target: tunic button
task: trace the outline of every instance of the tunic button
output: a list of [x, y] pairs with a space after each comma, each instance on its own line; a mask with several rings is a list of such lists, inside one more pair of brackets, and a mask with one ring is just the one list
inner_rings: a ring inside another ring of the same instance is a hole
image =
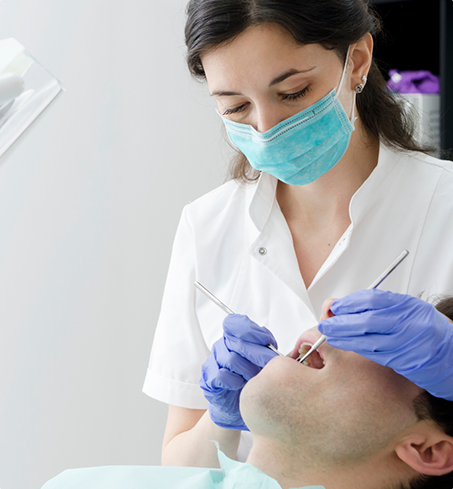
[[263, 247], [259, 248], [258, 252], [262, 255], [265, 255], [267, 253], [267, 249]]

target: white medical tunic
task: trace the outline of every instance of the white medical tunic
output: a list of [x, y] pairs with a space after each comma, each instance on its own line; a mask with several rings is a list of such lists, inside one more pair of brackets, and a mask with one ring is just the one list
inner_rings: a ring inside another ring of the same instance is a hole
[[276, 200], [277, 180], [264, 172], [257, 183], [248, 185], [234, 181], [230, 181], [185, 207], [176, 235], [161, 310], [143, 390], [148, 395], [166, 403], [188, 408], [207, 409], [207, 404], [198, 383], [202, 364], [209, 355], [214, 342], [222, 336], [222, 322], [226, 314], [196, 289], [193, 281], [199, 281], [235, 312], [247, 315], [258, 324], [268, 327], [277, 339], [279, 350], [285, 354], [292, 350], [296, 340], [302, 332], [316, 325], [325, 299], [344, 296], [357, 290], [367, 288], [405, 248], [410, 252], [409, 256], [382, 285], [380, 289], [415, 295], [423, 294], [424, 300], [442, 294], [453, 294], [453, 163], [436, 159], [421, 153], [393, 151], [381, 144], [377, 167], [351, 199], [349, 210], [351, 223], [307, 289], [301, 276], [289, 228]]

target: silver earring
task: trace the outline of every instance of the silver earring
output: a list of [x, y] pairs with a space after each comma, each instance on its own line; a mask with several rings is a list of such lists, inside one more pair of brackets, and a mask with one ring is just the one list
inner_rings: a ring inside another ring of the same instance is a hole
[[357, 85], [355, 88], [356, 93], [358, 94], [362, 93], [367, 81], [367, 77], [364, 75], [362, 78], [362, 83]]

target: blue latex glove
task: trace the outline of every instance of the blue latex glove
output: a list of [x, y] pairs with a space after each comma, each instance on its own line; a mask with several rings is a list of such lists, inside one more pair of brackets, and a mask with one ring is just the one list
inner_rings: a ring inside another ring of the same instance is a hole
[[212, 421], [220, 427], [235, 430], [248, 430], [242, 419], [239, 409], [239, 396], [246, 382], [256, 375], [277, 354], [265, 346], [271, 343], [277, 348], [277, 342], [269, 330], [256, 324], [245, 315], [231, 314], [226, 317], [223, 323], [224, 333], [223, 337], [214, 343], [212, 353], [202, 366], [202, 375], [200, 381], [200, 385], [209, 404], [209, 411]]
[[373, 290], [362, 290], [335, 301], [331, 304], [331, 310], [336, 316], [322, 321], [318, 327], [319, 331], [327, 336], [327, 343], [338, 348], [355, 352], [380, 364], [391, 368], [434, 396], [453, 401], [453, 324], [431, 304], [414, 297], [375, 289]]

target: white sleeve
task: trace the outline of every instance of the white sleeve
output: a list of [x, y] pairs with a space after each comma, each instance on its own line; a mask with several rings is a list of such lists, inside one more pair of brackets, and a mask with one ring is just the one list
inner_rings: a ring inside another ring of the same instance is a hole
[[183, 211], [174, 241], [171, 259], [163, 297], [162, 306], [155, 334], [148, 368], [143, 389], [144, 393], [160, 401], [177, 406], [195, 409], [207, 409], [207, 403], [198, 382], [201, 374], [201, 366], [210, 353], [200, 329], [195, 309], [195, 283], [196, 257], [193, 231], [188, 220], [186, 207]]

